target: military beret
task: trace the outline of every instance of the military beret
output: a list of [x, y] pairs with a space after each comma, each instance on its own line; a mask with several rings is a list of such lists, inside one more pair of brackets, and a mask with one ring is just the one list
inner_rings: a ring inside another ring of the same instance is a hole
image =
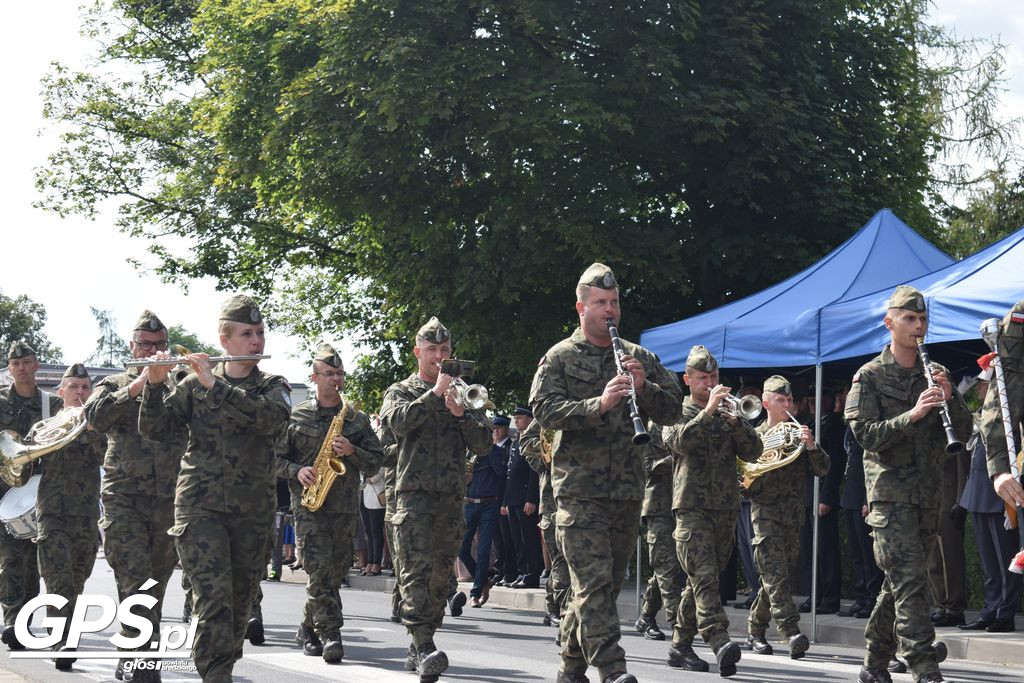
[[607, 266], [601, 263], [592, 263], [583, 273], [578, 281], [578, 285], [584, 285], [595, 286], [604, 289], [610, 290], [617, 287], [617, 282], [613, 271]]
[[246, 295], [234, 295], [225, 301], [222, 306], [220, 318], [221, 321], [228, 321], [237, 322], [245, 324], [257, 324], [263, 321], [260, 310], [256, 302], [250, 297]]
[[15, 359], [25, 358], [29, 356], [33, 356], [37, 353], [23, 338], [12, 343], [8, 355], [8, 361]]
[[520, 405], [516, 406], [513, 412], [513, 416], [526, 416], [533, 417], [532, 411], [529, 407]]
[[72, 378], [91, 379], [84, 364], [80, 363], [76, 363], [69, 366], [62, 375], [62, 378]]
[[313, 358], [314, 361], [321, 361], [334, 368], [340, 368], [342, 365], [342, 359], [332, 346], [326, 343], [323, 343], [319, 345], [316, 353]]
[[432, 316], [428, 322], [421, 327], [417, 333], [417, 338], [426, 340], [432, 343], [442, 344], [450, 341], [451, 337], [449, 330], [440, 322], [436, 316]]
[[508, 417], [501, 415], [493, 417], [492, 422], [493, 426], [498, 427], [508, 427], [510, 424], [510, 420]]
[[146, 308], [141, 314], [137, 321], [133, 331], [158, 332], [167, 329], [157, 315]]
[[691, 348], [686, 360], [686, 367], [705, 372], [712, 372], [718, 368], [717, 362], [708, 349], [702, 345], [696, 345]]
[[925, 312], [926, 310], [924, 298], [920, 291], [913, 287], [908, 285], [899, 285], [893, 292], [888, 299], [886, 309], [897, 308], [904, 309], [916, 312]]
[[788, 396], [792, 396], [792, 392], [790, 382], [780, 375], [774, 375], [765, 380], [763, 387], [763, 391], [782, 394]]

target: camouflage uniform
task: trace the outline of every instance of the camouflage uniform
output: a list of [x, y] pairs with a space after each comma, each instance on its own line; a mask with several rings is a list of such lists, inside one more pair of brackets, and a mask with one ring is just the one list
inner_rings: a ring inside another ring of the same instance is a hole
[[[791, 591], [791, 580], [799, 555], [799, 542], [803, 513], [802, 503], [809, 469], [814, 476], [822, 477], [829, 472], [830, 462], [828, 455], [819, 448], [814, 448], [784, 467], [765, 473], [753, 481], [749, 489], [752, 522], [754, 531], [753, 548], [754, 559], [761, 578], [761, 586], [748, 616], [748, 630], [751, 635], [763, 638], [771, 618], [775, 620], [780, 635], [787, 639], [799, 634], [799, 613], [793, 603]], [[789, 383], [779, 376], [766, 379], [764, 391], [791, 395]], [[754, 429], [762, 438], [769, 429], [765, 422]]]
[[342, 406], [324, 407], [314, 398], [299, 404], [293, 409], [287, 431], [286, 445], [278, 459], [278, 476], [288, 480], [291, 492], [292, 510], [298, 531], [297, 546], [301, 548], [303, 567], [308, 574], [307, 599], [303, 614], [303, 627], [312, 628], [322, 641], [340, 641], [340, 630], [344, 621], [339, 589], [348, 567], [343, 560], [351, 554], [356, 529], [356, 519], [359, 509], [359, 472], [369, 479], [378, 471], [383, 450], [366, 414], [349, 405], [341, 434], [356, 448], [352, 455], [340, 459], [346, 466], [346, 474], [335, 479], [321, 508], [314, 512], [301, 505], [303, 489], [297, 478], [301, 468], [314, 465], [333, 418], [339, 413]]
[[383, 453], [381, 464], [384, 470], [384, 480], [386, 504], [384, 517], [386, 538], [390, 552], [393, 571], [395, 578], [392, 593], [392, 619], [399, 617], [401, 600], [400, 585], [398, 578], [400, 574], [400, 562], [396, 550], [393, 524], [392, 519], [397, 506], [397, 496], [395, 490], [395, 486], [398, 446], [394, 434], [382, 426], [379, 430], [378, 436], [383, 448]]
[[[619, 644], [620, 630], [616, 602], [637, 536], [645, 476], [641, 452], [630, 442], [635, 432], [625, 400], [602, 416], [600, 412], [600, 398], [608, 382], [618, 374], [613, 347], [598, 347], [589, 342], [579, 327], [569, 337], [553, 346], [541, 360], [531, 387], [530, 406], [541, 427], [557, 430], [553, 442], [552, 481], [558, 510], [555, 515], [557, 544], [564, 554], [569, 570], [573, 596], [561, 625], [562, 656], [561, 671], [582, 676], [589, 665], [597, 668], [602, 679], [626, 670], [625, 653]], [[662, 366], [656, 355], [634, 343], [622, 340], [623, 350], [642, 364], [647, 380], [636, 398], [642, 418], [669, 424], [678, 416], [682, 391], [675, 376]], [[593, 264], [582, 276], [579, 283], [611, 291], [617, 287], [613, 272], [602, 264]]]
[[[109, 376], [98, 382], [85, 407], [87, 418], [96, 431], [106, 435], [107, 441], [102, 488], [104, 543], [105, 558], [113, 571], [120, 601], [141, 591], [142, 585], [151, 578], [157, 583], [145, 592], [157, 598], [158, 602], [151, 611], [139, 606], [133, 611], [148, 618], [158, 635], [166, 587], [177, 562], [174, 540], [166, 532], [173, 524], [175, 485], [188, 438], [187, 430], [182, 429], [162, 443], [143, 439], [138, 430], [138, 418], [142, 401], [141, 391], [133, 400], [128, 386], [138, 378], [141, 368], [132, 368], [127, 372]], [[166, 328], [151, 311], [143, 311], [134, 331], [158, 331]], [[135, 629], [122, 626], [121, 633], [129, 637], [137, 633]], [[174, 388], [169, 378], [165, 390]]]
[[[145, 385], [138, 427], [144, 438], [159, 441], [176, 438], [182, 429], [189, 428], [189, 443], [182, 461], [175, 497], [175, 525], [167, 532], [174, 537], [183, 570], [190, 575], [198, 628], [192, 655], [203, 681], [230, 681], [233, 663], [240, 658], [249, 615], [267, 555], [268, 530], [272, 527], [276, 502], [274, 440], [288, 419], [290, 386], [281, 377], [264, 373], [255, 367], [245, 379], [226, 377], [223, 364], [214, 369], [215, 385], [208, 391], [193, 372], [168, 392], [166, 385]], [[222, 310], [222, 319], [256, 324], [262, 320], [254, 302], [247, 297], [231, 297]]]
[[[441, 625], [449, 592], [454, 562], [464, 531], [463, 501], [465, 493], [466, 449], [481, 455], [487, 453], [491, 445], [491, 428], [481, 411], [466, 410], [462, 418], [456, 418], [447, 408], [444, 400], [433, 393], [433, 386], [414, 374], [390, 386], [385, 394], [380, 414], [381, 424], [393, 433], [397, 441], [396, 472], [396, 506], [391, 518], [394, 540], [393, 555], [397, 560], [396, 570], [402, 598], [401, 617], [412, 638], [415, 649], [422, 652], [424, 645], [432, 646], [434, 633]], [[433, 317], [416, 335], [435, 343], [444, 343], [450, 339], [449, 331]]]
[[[688, 396], [683, 401], [682, 414], [677, 423], [663, 430], [664, 444], [674, 457], [672, 506], [676, 523], [674, 534], [678, 559], [688, 579], [679, 604], [672, 640], [674, 646], [691, 646], [697, 631], [715, 652], [729, 642], [728, 621], [719, 597], [719, 575], [728, 563], [735, 539], [735, 526], [739, 508], [737, 477], [737, 458], [752, 463], [762, 454], [761, 440], [752, 427], [741, 418], [731, 422], [719, 412], [708, 413]], [[686, 367], [711, 372], [718, 365], [704, 347], [699, 346], [690, 351]]]
[[[858, 442], [864, 449], [864, 466], [869, 514], [865, 521], [872, 529], [874, 553], [878, 566], [885, 574], [885, 580], [865, 630], [867, 645], [864, 667], [882, 671], [898, 651], [912, 669], [916, 680], [938, 669], [933, 642], [936, 634], [929, 613], [926, 562], [937, 541], [942, 465], [946, 440], [937, 407], [915, 424], [909, 415], [927, 384], [924, 367], [918, 356], [914, 366], [906, 369], [896, 362], [887, 344], [881, 354], [863, 366], [854, 377], [844, 413]], [[970, 435], [972, 419], [955, 387], [948, 406], [957, 434]], [[888, 308], [904, 308], [924, 312], [924, 297], [911, 287], [900, 286], [890, 299]]]
[[[1024, 300], [1021, 300], [1007, 313], [1002, 322], [997, 349], [1002, 367], [1011, 420], [1014, 430], [1014, 442], [1019, 454], [1022, 442], [1019, 427], [1024, 416]], [[988, 475], [992, 477], [1010, 472], [1008, 451], [998, 391], [997, 392], [994, 376], [982, 411], [980, 428], [986, 444]]]
[[673, 629], [685, 579], [676, 551], [676, 546], [673, 536], [675, 521], [672, 514], [672, 456], [665, 450], [660, 426], [652, 425], [648, 427], [652, 438], [645, 464], [647, 474], [646, 485], [641, 513], [645, 526], [652, 574], [643, 595], [641, 617], [653, 625], [659, 610], [664, 606], [668, 626]]

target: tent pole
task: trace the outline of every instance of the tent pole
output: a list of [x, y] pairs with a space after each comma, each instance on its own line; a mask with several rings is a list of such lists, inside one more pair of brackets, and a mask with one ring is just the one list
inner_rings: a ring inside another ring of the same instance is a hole
[[[811, 641], [817, 643], [816, 635], [817, 617], [816, 610], [818, 566], [819, 522], [818, 512], [819, 504], [819, 483], [821, 479], [817, 476], [813, 476], [813, 493], [811, 514], [812, 532], [812, 555], [811, 594], [810, 598], [811, 604]], [[822, 413], [822, 365], [820, 361], [816, 366], [815, 377], [815, 438], [820, 444]]]

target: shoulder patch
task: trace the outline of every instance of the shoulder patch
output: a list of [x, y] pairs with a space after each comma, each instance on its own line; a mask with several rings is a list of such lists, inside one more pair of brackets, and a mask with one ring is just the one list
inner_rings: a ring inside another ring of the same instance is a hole
[[1013, 324], [1024, 324], [1024, 312], [1013, 311], [1010, 316], [1009, 322]]

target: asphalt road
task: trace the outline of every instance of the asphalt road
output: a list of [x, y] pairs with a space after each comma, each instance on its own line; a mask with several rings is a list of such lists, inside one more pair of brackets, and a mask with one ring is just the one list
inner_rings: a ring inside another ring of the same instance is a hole
[[[293, 681], [414, 682], [416, 677], [402, 669], [409, 640], [402, 626], [389, 622], [390, 607], [389, 594], [349, 589], [342, 592], [347, 621], [342, 633], [347, 653], [343, 664], [328, 665], [318, 658], [305, 657], [292, 641], [304, 598], [304, 585], [264, 582], [264, 613], [268, 643], [257, 648], [246, 643], [244, 658], [234, 666], [236, 680], [258, 683], [289, 683]], [[441, 680], [471, 683], [553, 681], [559, 662], [553, 628], [541, 625], [539, 614], [487, 606], [481, 609], [467, 609], [461, 618], [448, 618], [435, 640], [447, 653], [452, 666]], [[856, 681], [863, 651], [855, 648], [815, 645], [805, 659], [793, 663], [784, 653], [764, 658], [745, 653], [733, 681], [783, 682]], [[114, 660], [78, 660], [70, 673], [57, 672], [50, 660], [11, 659], [8, 652], [0, 653], [0, 683], [21, 679], [33, 681], [113, 681]], [[668, 643], [648, 641], [630, 630], [622, 635], [630, 670], [642, 682], [720, 681], [715, 664], [707, 674], [693, 674], [671, 669], [665, 664]], [[949, 663], [942, 669], [948, 680], [988, 683], [1024, 681], [1024, 668], [959, 661]], [[116, 595], [111, 570], [100, 558], [85, 593]], [[182, 601], [178, 572], [170, 583], [164, 626], [179, 623]], [[106, 639], [113, 635], [113, 628], [102, 633], [83, 637], [82, 649], [110, 649]], [[195, 673], [164, 671], [161, 679], [166, 683], [199, 680]], [[699, 645], [697, 653], [711, 663], [715, 660], [707, 648]], [[899, 683], [912, 681], [908, 674], [893, 677]], [[741, 631], [734, 625], [734, 638]]]

